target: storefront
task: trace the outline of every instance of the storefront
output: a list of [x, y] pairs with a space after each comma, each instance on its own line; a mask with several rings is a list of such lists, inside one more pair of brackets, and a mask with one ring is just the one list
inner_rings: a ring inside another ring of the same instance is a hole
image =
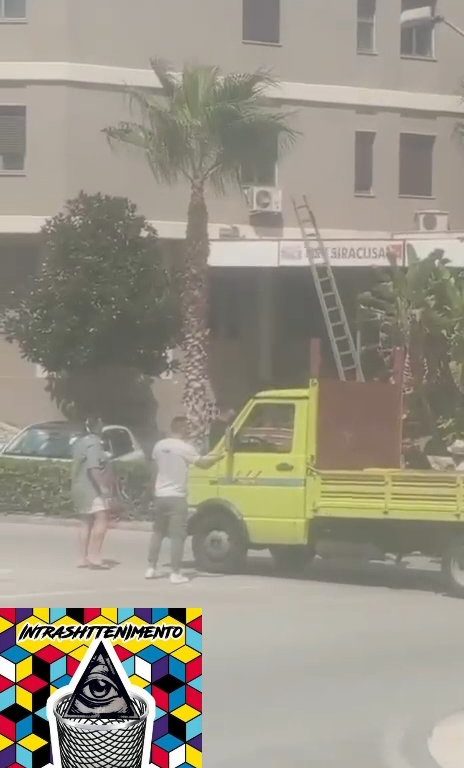
[[[211, 240], [210, 256], [211, 334], [211, 376], [216, 394], [223, 401], [238, 406], [255, 391], [267, 387], [305, 386], [310, 372], [310, 339], [321, 339], [325, 358], [330, 367], [331, 356], [321, 311], [304, 247], [300, 240]], [[394, 255], [399, 265], [407, 265], [407, 242], [412, 245], [419, 258], [424, 258], [436, 248], [443, 249], [452, 266], [464, 268], [464, 238], [410, 238], [399, 236], [393, 239], [367, 239], [327, 240], [325, 244], [348, 317], [354, 318], [357, 294], [369, 287], [372, 277], [372, 267], [389, 267], [389, 255]], [[19, 424], [50, 417], [56, 413], [45, 391], [45, 382], [38, 369], [22, 360], [17, 350], [0, 339], [0, 421], [12, 421]], [[0, 252], [2, 267], [3, 304], [8, 291], [24, 284], [36, 268], [39, 251], [37, 241], [23, 237], [5, 240]], [[182, 378], [176, 375], [166, 377], [156, 383], [155, 389], [164, 427], [181, 406]], [[316, 248], [314, 257], [321, 257]]]
[[[223, 399], [235, 405], [254, 391], [267, 387], [303, 387], [310, 376], [310, 339], [320, 339], [327, 370], [331, 370], [332, 358], [321, 311], [306, 253], [302, 241], [289, 241], [249, 241], [241, 242], [215, 241], [211, 242], [212, 354], [212, 376], [215, 389]], [[392, 254], [400, 265], [404, 265], [404, 242], [395, 240], [333, 240], [325, 243], [334, 271], [337, 283], [348, 317], [355, 317], [357, 296], [370, 285], [372, 267], [387, 267]], [[321, 258], [317, 249], [313, 257]]]

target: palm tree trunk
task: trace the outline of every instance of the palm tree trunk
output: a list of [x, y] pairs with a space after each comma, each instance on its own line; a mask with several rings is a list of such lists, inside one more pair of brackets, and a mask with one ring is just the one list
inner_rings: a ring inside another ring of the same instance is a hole
[[191, 439], [200, 444], [206, 436], [213, 405], [213, 398], [209, 378], [208, 354], [209, 348], [208, 307], [208, 261], [209, 251], [208, 228], [208, 214], [204, 196], [204, 187], [202, 182], [194, 181], [191, 188], [191, 196], [189, 205], [186, 241], [186, 260], [184, 266], [182, 300], [183, 334], [182, 349], [184, 362], [183, 366], [185, 379], [184, 392], [184, 403], [189, 423]]

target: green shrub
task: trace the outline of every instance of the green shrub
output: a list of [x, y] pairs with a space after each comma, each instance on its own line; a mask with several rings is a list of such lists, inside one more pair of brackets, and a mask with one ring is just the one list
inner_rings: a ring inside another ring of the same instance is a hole
[[[70, 474], [71, 466], [69, 462], [24, 460], [0, 458], [0, 511], [39, 514], [50, 516], [73, 517], [74, 511], [70, 493], [71, 489]], [[150, 475], [148, 465], [142, 463], [129, 466], [121, 463], [116, 467], [124, 489], [130, 501], [128, 516], [139, 519], [144, 519], [148, 517], [150, 506]]]

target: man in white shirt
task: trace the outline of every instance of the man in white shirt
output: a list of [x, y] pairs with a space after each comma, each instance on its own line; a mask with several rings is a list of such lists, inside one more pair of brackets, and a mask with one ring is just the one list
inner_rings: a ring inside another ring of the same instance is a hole
[[187, 531], [188, 510], [187, 493], [189, 467], [193, 465], [206, 469], [211, 467], [224, 457], [221, 455], [210, 455], [202, 457], [187, 440], [187, 421], [185, 417], [175, 417], [171, 425], [171, 435], [157, 443], [153, 450], [153, 460], [157, 469], [155, 488], [155, 516], [148, 558], [149, 566], [144, 577], [151, 579], [161, 575], [157, 570], [159, 555], [164, 538], [169, 537], [171, 541], [171, 572], [170, 579], [173, 584], [187, 583], [189, 579], [180, 572]]

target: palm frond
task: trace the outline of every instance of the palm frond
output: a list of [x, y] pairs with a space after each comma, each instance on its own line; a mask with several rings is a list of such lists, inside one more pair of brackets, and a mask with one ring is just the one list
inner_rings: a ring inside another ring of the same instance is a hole
[[183, 104], [188, 111], [191, 119], [200, 125], [204, 116], [204, 110], [213, 98], [217, 88], [217, 84], [220, 77], [220, 71], [218, 67], [214, 66], [187, 66], [183, 69], [181, 97]]
[[228, 106], [208, 114], [208, 121], [211, 134], [215, 137], [217, 152], [212, 161], [208, 175], [213, 178], [219, 169], [223, 171], [224, 177], [229, 179], [236, 178], [242, 167], [254, 170], [268, 166], [288, 151], [295, 142], [299, 134], [288, 125], [289, 115], [269, 110], [241, 110]]
[[157, 180], [172, 183], [176, 182], [181, 175], [191, 178], [192, 172], [191, 159], [190, 128], [182, 113], [177, 113], [157, 97], [140, 89], [129, 89], [127, 93], [131, 112], [136, 115], [137, 121], [120, 123], [117, 127], [104, 128], [104, 132], [112, 144], [117, 141], [131, 145], [144, 151], [150, 167]]
[[150, 66], [160, 82], [164, 95], [171, 100], [175, 95], [179, 87], [179, 76], [175, 74], [168, 63], [163, 59], [155, 57], [150, 58]]
[[247, 102], [256, 102], [256, 100], [264, 100], [269, 94], [271, 90], [278, 87], [278, 82], [267, 69], [259, 69], [251, 73], [233, 73], [225, 75], [222, 79], [218, 80], [214, 95], [214, 103], [244, 104]]
[[218, 192], [224, 192], [228, 184], [238, 184], [242, 166], [259, 167], [274, 160], [292, 146], [300, 134], [289, 125], [293, 113], [270, 108], [267, 98], [270, 89], [277, 86], [277, 82], [266, 69], [254, 72], [222, 75], [218, 67], [185, 65], [181, 76], [173, 73], [164, 61], [152, 58], [151, 65], [161, 84], [162, 97], [142, 89], [130, 89], [128, 93], [134, 120], [104, 131], [111, 142], [119, 141], [143, 150], [156, 178], [170, 183], [176, 181], [180, 175], [205, 183], [208, 179]]
[[406, 246], [407, 263], [409, 267], [410, 266], [419, 262], [419, 257], [416, 250], [415, 249], [411, 243], [407, 243]]

